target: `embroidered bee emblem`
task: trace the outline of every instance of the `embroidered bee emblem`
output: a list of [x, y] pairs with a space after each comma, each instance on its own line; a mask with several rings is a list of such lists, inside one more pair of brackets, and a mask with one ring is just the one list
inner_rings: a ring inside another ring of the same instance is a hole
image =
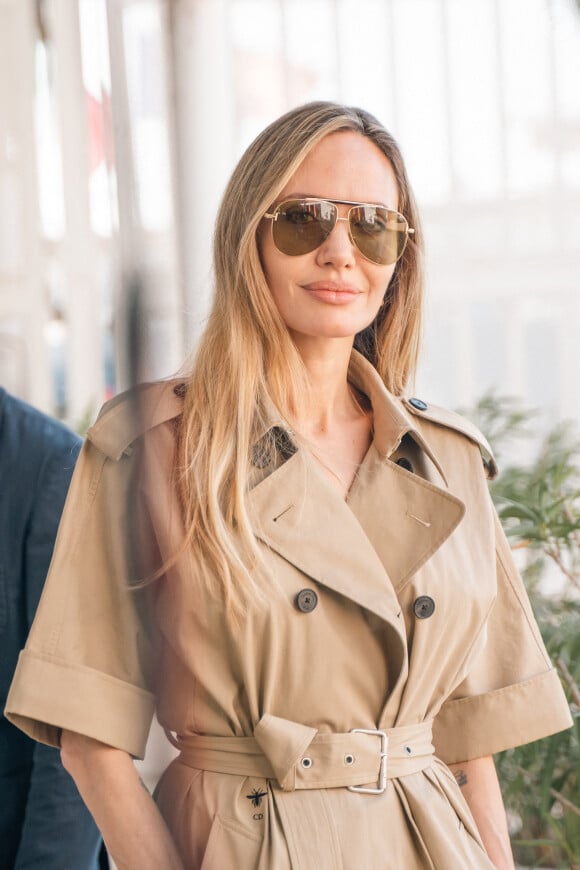
[[261, 805], [262, 799], [267, 796], [267, 792], [264, 792], [259, 789], [254, 788], [251, 793], [245, 796], [251, 801], [253, 807], [259, 808]]

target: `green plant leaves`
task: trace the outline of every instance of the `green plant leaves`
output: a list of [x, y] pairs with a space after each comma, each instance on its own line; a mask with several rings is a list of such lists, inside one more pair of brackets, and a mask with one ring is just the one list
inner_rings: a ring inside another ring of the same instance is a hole
[[[489, 487], [501, 520], [513, 548], [524, 557], [523, 575], [540, 629], [550, 655], [560, 674], [574, 721], [574, 727], [551, 737], [499, 754], [496, 760], [506, 807], [519, 828], [512, 841], [517, 861], [528, 866], [580, 868], [580, 440], [573, 426], [566, 422], [554, 428], [544, 439], [529, 464], [510, 464]], [[484, 431], [496, 454], [501, 456], [507, 445], [523, 437], [530, 438], [530, 423], [537, 415], [510, 398], [487, 393], [468, 416]], [[557, 576], [559, 594], [547, 594], [545, 590], [547, 576], [553, 581]]]

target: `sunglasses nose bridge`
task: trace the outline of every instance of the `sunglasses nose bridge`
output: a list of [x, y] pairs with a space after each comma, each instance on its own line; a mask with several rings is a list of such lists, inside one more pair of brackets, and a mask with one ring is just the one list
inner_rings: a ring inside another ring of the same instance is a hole
[[335, 218], [334, 223], [332, 229], [333, 233], [335, 231], [339, 223], [346, 224], [346, 233], [351, 244], [353, 244], [350, 222], [350, 216], [340, 216], [337, 214]]
[[[345, 216], [340, 216], [338, 212], [338, 208], [335, 204], [332, 227], [329, 232], [321, 246], [324, 246], [330, 243], [334, 247], [341, 248], [346, 242], [351, 252], [358, 249], [353, 237], [351, 226], [351, 220], [350, 218], [351, 208]], [[348, 225], [343, 229], [342, 233], [337, 233], [339, 223]]]

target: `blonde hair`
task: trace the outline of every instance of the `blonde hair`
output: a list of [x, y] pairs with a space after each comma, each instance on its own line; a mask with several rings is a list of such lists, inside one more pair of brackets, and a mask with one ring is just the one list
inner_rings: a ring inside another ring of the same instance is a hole
[[266, 576], [246, 505], [252, 445], [265, 423], [265, 401], [269, 397], [284, 416], [299, 406], [299, 398], [308, 388], [305, 369], [270, 293], [261, 264], [258, 237], [263, 216], [310, 151], [327, 134], [351, 129], [370, 139], [391, 162], [399, 189], [399, 208], [415, 231], [396, 267], [377, 320], [356, 337], [355, 345], [376, 367], [388, 389], [399, 395], [416, 368], [420, 336], [422, 292], [419, 219], [400, 151], [392, 136], [368, 112], [328, 102], [313, 102], [290, 111], [267, 127], [246, 150], [228, 183], [217, 218], [214, 237], [214, 302], [189, 375], [177, 453], [177, 470], [186, 531], [185, 545], [191, 552], [193, 564], [210, 590], [224, 601], [228, 613], [235, 617], [244, 612], [247, 595], [264, 601], [272, 583]]

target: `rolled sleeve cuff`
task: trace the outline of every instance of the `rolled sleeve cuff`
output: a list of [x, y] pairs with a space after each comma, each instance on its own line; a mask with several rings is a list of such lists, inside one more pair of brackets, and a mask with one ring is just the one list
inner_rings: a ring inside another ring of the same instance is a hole
[[143, 758], [148, 734], [155, 707], [154, 696], [146, 690], [99, 671], [25, 650], [20, 655], [17, 667], [7, 701], [5, 713], [6, 718], [36, 741], [59, 747], [61, 730], [66, 729], [92, 738], [125, 751], [137, 758]]
[[433, 738], [437, 756], [447, 764], [456, 763], [494, 754], [498, 752], [534, 741], [570, 727], [572, 723], [569, 707], [557, 673], [554, 668], [544, 673], [520, 683], [483, 694], [452, 700], [444, 705], [434, 721]]

